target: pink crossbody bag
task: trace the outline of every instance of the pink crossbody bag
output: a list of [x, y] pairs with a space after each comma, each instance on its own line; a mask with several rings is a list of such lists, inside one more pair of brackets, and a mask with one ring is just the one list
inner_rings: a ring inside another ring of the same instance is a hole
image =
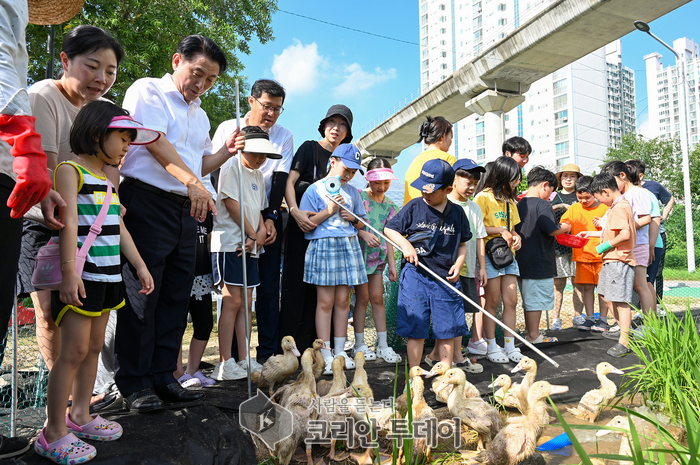
[[[32, 283], [37, 289], [52, 290], [58, 290], [62, 280], [62, 276], [59, 245], [54, 243], [52, 238], [48, 244], [40, 248], [36, 258], [35, 269], [32, 276]], [[112, 193], [112, 185], [108, 180], [106, 196], [98, 215], [90, 230], [82, 247], [76, 252], [75, 263], [76, 272], [81, 276], [88, 253], [94, 241], [101, 231], [111, 203]]]

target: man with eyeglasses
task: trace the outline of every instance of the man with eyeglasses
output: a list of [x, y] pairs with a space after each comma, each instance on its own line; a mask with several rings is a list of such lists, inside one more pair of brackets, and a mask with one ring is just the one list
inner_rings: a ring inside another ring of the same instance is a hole
[[[251, 110], [244, 116], [241, 126], [259, 126], [269, 134], [270, 142], [281, 152], [282, 158], [278, 160], [268, 158], [260, 168], [263, 174], [269, 205], [263, 213], [267, 230], [267, 239], [264, 244], [264, 252], [260, 256], [258, 261], [260, 284], [256, 291], [256, 303], [255, 307], [258, 330], [257, 362], [252, 358], [251, 369], [255, 369], [272, 355], [279, 352], [279, 299], [282, 229], [282, 222], [280, 208], [288, 175], [294, 154], [293, 137], [291, 132], [276, 122], [283, 110], [283, 105], [286, 94], [284, 88], [274, 80], [260, 79], [253, 84], [248, 100]], [[212, 140], [214, 147], [224, 146], [228, 134], [236, 128], [236, 119], [231, 119], [220, 124]], [[245, 354], [238, 354], [235, 334], [232, 346], [232, 356], [245, 368]]]

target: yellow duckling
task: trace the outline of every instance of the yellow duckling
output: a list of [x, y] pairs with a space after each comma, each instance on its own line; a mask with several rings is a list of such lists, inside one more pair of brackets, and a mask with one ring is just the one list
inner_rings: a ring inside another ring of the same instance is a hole
[[479, 436], [478, 441], [478, 447], [480, 451], [503, 426], [501, 418], [497, 410], [492, 406], [484, 401], [480, 398], [465, 398], [464, 393], [465, 387], [467, 383], [464, 371], [458, 368], [454, 368], [447, 371], [438, 389], [439, 392], [449, 384], [453, 385], [453, 390], [449, 395], [447, 404], [451, 415], [455, 417], [459, 417], [461, 422], [477, 432]]
[[[323, 397], [327, 399], [333, 397], [338, 401], [327, 403], [321, 402], [318, 419], [324, 421], [329, 425], [335, 423], [344, 421], [347, 414], [341, 413], [342, 408], [338, 408], [340, 401], [339, 395], [347, 391], [346, 385], [347, 381], [344, 371], [346, 368], [344, 356], [337, 356], [332, 363], [333, 379], [328, 390]], [[331, 451], [329, 457], [331, 460], [335, 460], [335, 449], [336, 439], [331, 438]], [[324, 362], [324, 370], [325, 368], [325, 360]]]
[[[414, 423], [422, 423], [427, 426], [430, 420], [435, 418], [433, 410], [425, 401], [424, 396], [424, 382], [421, 376], [426, 375], [427, 371], [418, 366], [412, 368], [408, 375], [411, 377], [411, 387], [412, 419]], [[430, 463], [431, 448], [429, 444], [431, 443], [431, 438], [437, 434], [437, 431], [427, 431], [427, 436], [422, 438], [414, 438], [413, 445], [412, 459], [417, 463]], [[437, 427], [437, 421], [433, 420], [433, 424]]]
[[575, 417], [586, 420], [592, 423], [595, 422], [599, 414], [610, 399], [614, 398], [617, 392], [617, 385], [606, 377], [611, 373], [622, 375], [622, 371], [617, 369], [607, 362], [600, 362], [596, 368], [596, 373], [601, 383], [601, 387], [587, 392], [582, 397], [577, 408], [572, 409], [568, 409]]
[[314, 358], [313, 371], [315, 378], [317, 382], [321, 377], [325, 369], [325, 360], [322, 354], [321, 349], [331, 350], [325, 343], [322, 339], [317, 339], [313, 342], [312, 347], [314, 350]]
[[[451, 367], [445, 362], [437, 362], [426, 376], [427, 379], [437, 375], [437, 376], [432, 382], [431, 389], [435, 394], [438, 401], [442, 403], [447, 403], [447, 400], [454, 386], [450, 385], [437, 393], [437, 388], [440, 384], [445, 374]], [[466, 382], [464, 393], [465, 397], [480, 397], [480, 394], [473, 384]]]
[[[309, 421], [317, 418], [318, 397], [316, 393], [316, 384], [313, 372], [314, 350], [308, 347], [301, 357], [302, 373], [295, 383], [295, 388], [290, 392], [282, 406], [292, 412], [293, 418], [293, 431], [291, 436], [276, 444], [275, 454], [279, 459], [279, 464], [288, 465], [297, 447], [308, 434], [306, 427]], [[313, 464], [311, 453], [311, 444], [305, 446], [309, 464]]]
[[494, 398], [496, 402], [506, 407], [513, 408], [519, 408], [519, 401], [517, 395], [514, 393], [521, 388], [519, 384], [512, 385], [511, 377], [505, 374], [501, 374], [487, 387], [492, 388], [498, 387], [494, 394]]
[[546, 411], [547, 407], [544, 401], [547, 396], [567, 392], [568, 386], [555, 386], [545, 381], [538, 381], [531, 386], [528, 393], [528, 404], [530, 408], [527, 414], [520, 418], [518, 422], [510, 423], [497, 434], [488, 450], [483, 451], [475, 457], [477, 461], [494, 465], [515, 465], [529, 457], [535, 452], [538, 440], [549, 419]]
[[518, 405], [517, 407], [524, 415], [527, 411], [528, 405], [527, 398], [529, 389], [536, 382], [537, 367], [537, 363], [532, 359], [528, 357], [524, 357], [511, 371], [512, 374], [523, 370], [526, 374], [519, 386], [517, 383], [511, 386], [511, 390], [516, 396], [518, 400]]
[[283, 354], [270, 357], [263, 366], [262, 370], [251, 374], [251, 378], [257, 385], [261, 389], [268, 388], [270, 397], [273, 395], [273, 390], [275, 385], [284, 383], [298, 368], [299, 362], [297, 358], [300, 354], [297, 348], [293, 336], [286, 336], [282, 339], [281, 346], [283, 350]]
[[374, 399], [374, 395], [372, 390], [368, 383], [366, 372], [364, 368], [365, 362], [364, 352], [358, 351], [354, 358], [355, 364], [355, 372], [351, 386], [351, 393], [357, 397], [361, 397], [370, 402]]

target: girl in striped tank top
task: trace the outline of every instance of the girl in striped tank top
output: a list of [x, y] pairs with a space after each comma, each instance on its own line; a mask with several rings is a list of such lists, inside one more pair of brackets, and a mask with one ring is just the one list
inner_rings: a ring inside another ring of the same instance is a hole
[[[98, 356], [102, 347], [109, 311], [123, 306], [124, 302], [120, 265], [121, 252], [138, 272], [142, 285], [141, 294], [150, 294], [154, 288], [153, 280], [121, 219], [119, 199], [113, 185], [111, 198], [105, 198], [109, 181], [102, 170], [105, 164], [118, 165], [131, 144], [147, 144], [158, 139], [160, 133], [145, 128], [128, 116], [128, 112], [107, 101], [94, 101], [84, 106], [77, 115], [70, 133], [70, 147], [77, 157], [56, 166], [54, 186], [66, 204], [59, 208], [60, 221], [65, 225], [58, 235], [63, 278], [59, 291], [52, 291], [52, 316], [61, 333], [61, 351], [50, 373], [47, 400], [48, 421], [34, 445], [37, 453], [58, 463], [81, 463], [96, 457], [96, 449], [78, 438], [109, 441], [118, 439], [122, 433], [121, 425], [89, 413], [89, 404], [96, 375]], [[75, 266], [76, 251], [84, 243], [105, 201], [110, 203], [101, 231], [89, 250], [82, 274], [78, 275]], [[70, 411], [66, 416], [66, 407], [71, 390], [73, 395]]]

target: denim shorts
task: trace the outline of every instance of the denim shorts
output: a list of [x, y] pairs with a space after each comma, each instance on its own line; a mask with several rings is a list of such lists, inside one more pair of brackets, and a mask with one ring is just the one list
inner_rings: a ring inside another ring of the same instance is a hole
[[[449, 339], [468, 334], [463, 299], [444, 284], [427, 275], [420, 273], [413, 265], [405, 264], [401, 274], [397, 310], [397, 323], [396, 334], [400, 336], [415, 339], [426, 339], [429, 335], [429, 329], [432, 321], [433, 336], [437, 339]], [[453, 285], [461, 290], [459, 281]]]
[[507, 275], [512, 275], [519, 276], [519, 269], [518, 265], [517, 260], [514, 259], [512, 263], [506, 267], [501, 269], [496, 269], [492, 264], [490, 259], [486, 256], [485, 263], [485, 267], [487, 274], [487, 279], [492, 279], [501, 276]]

